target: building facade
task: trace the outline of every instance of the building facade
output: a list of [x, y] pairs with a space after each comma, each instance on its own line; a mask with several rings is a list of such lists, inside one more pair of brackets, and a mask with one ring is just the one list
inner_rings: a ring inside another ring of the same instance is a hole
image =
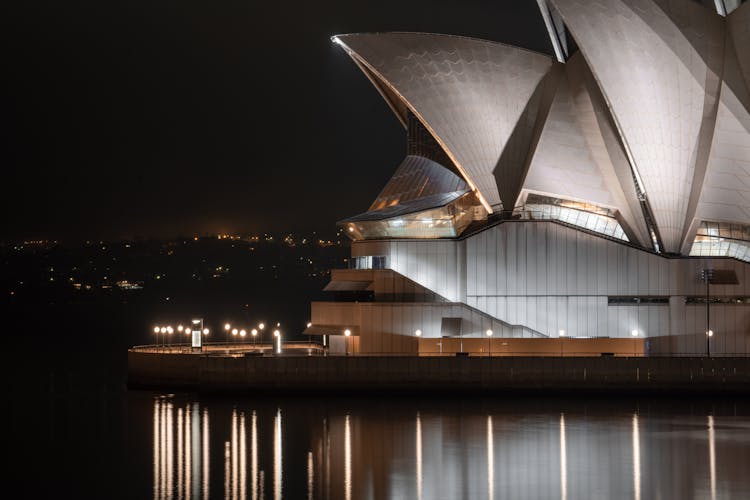
[[523, 345], [514, 339], [528, 339], [536, 345], [572, 338], [641, 340], [634, 352], [744, 354], [750, 351], [750, 44], [750, 3], [641, 0], [539, 0], [540, 15], [548, 29], [554, 57], [499, 43], [456, 36], [418, 33], [353, 34], [334, 37], [382, 96], [406, 130], [407, 156], [367, 211], [339, 222], [352, 239], [351, 269], [332, 272], [331, 301], [313, 303], [310, 334], [325, 334], [336, 349], [366, 353], [428, 352], [433, 348], [466, 351], [462, 343], [489, 351]]

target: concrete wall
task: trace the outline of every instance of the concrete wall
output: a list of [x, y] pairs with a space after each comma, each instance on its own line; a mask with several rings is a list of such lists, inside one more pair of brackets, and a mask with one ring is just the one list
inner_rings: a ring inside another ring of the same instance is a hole
[[557, 357], [377, 357], [359, 356], [317, 357], [227, 357], [181, 354], [161, 354], [130, 351], [128, 355], [130, 387], [152, 387], [210, 391], [261, 392], [297, 391], [301, 392], [344, 391], [359, 393], [370, 391], [411, 391], [444, 393], [448, 391], [538, 391], [563, 390], [586, 391], [709, 391], [713, 393], [725, 391], [750, 392], [750, 358], [634, 358], [614, 357], [592, 358]]

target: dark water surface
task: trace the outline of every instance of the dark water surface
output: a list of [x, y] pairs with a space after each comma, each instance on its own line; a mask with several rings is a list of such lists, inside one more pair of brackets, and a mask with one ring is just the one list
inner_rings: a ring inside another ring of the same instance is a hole
[[542, 398], [515, 397], [423, 399], [417, 398], [283, 398], [221, 397], [130, 391], [102, 384], [98, 390], [75, 387], [75, 380], [46, 394], [16, 393], [8, 409], [13, 418], [6, 437], [13, 444], [11, 484], [16, 480], [24, 493], [19, 498], [57, 497], [187, 499], [307, 499], [517, 499], [679, 499], [750, 498], [750, 405], [743, 400], [691, 400], [619, 397], [588, 399], [552, 397]]

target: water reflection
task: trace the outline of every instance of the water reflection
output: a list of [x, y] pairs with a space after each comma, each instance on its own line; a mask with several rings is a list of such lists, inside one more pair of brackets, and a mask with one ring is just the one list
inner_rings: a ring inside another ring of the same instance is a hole
[[[318, 499], [443, 498], [589, 498], [699, 498], [748, 497], [750, 491], [750, 418], [700, 413], [693, 406], [676, 415], [630, 407], [619, 409], [590, 407], [513, 408], [499, 403], [448, 409], [433, 403], [400, 403], [385, 409], [359, 402], [330, 404], [217, 401], [178, 400], [172, 397], [158, 397], [147, 402], [151, 414], [146, 424], [151, 430], [153, 480], [150, 487], [154, 499], [207, 499], [211, 496], [230, 500], [298, 498]], [[722, 460], [721, 481], [717, 478], [717, 461]]]

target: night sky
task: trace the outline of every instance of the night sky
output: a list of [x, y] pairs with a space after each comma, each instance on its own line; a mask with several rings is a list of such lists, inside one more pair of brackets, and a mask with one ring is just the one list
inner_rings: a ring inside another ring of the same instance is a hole
[[0, 105], [2, 180], [0, 240], [45, 238], [63, 240], [165, 237], [227, 231], [237, 232], [334, 230], [336, 220], [365, 211], [405, 154], [405, 135], [400, 124], [372, 86], [343, 51], [329, 41], [337, 33], [380, 31], [419, 31], [469, 35], [552, 53], [536, 1], [424, 0], [261, 2], [257, 1], [207, 2], [132, 0], [126, 1], [69, 1], [4, 2], [0, 9], [0, 50], [1, 58]]

